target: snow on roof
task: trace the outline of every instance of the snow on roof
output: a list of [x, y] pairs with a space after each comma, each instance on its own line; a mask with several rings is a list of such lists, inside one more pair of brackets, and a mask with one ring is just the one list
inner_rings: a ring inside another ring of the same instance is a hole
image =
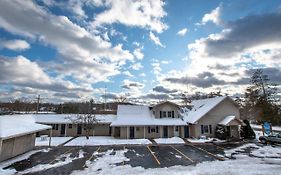
[[234, 117], [236, 116], [226, 116], [222, 121], [217, 124], [223, 125], [227, 125], [236, 118]]
[[218, 97], [210, 98], [199, 100], [192, 101], [191, 105], [194, 107], [189, 111], [188, 110], [181, 113], [181, 114], [186, 122], [194, 124], [195, 123], [212, 109], [218, 105], [221, 102], [227, 98], [230, 98], [226, 96], [222, 97]]
[[7, 116], [0, 116], [0, 138], [5, 139], [7, 139], [13, 137], [29, 134], [44, 130], [52, 128], [50, 126], [34, 123], [33, 117], [27, 116], [27, 118], [16, 116], [12, 116], [5, 115]]
[[[55, 124], [69, 124], [73, 123], [73, 120], [71, 120], [72, 118], [74, 119], [76, 115], [77, 114], [37, 114], [39, 115], [34, 115], [34, 117], [37, 123]], [[105, 123], [110, 123], [115, 120], [116, 116], [117, 115], [109, 114], [103, 114], [105, 115], [100, 114], [96, 114], [95, 116], [98, 122], [98, 123], [102, 123], [107, 124]]]
[[178, 118], [163, 118], [159, 119], [155, 118], [151, 111], [149, 110], [149, 106], [135, 105], [118, 105], [117, 116], [116, 120], [111, 123], [111, 126], [144, 126], [163, 125], [171, 126], [180, 125], [186, 125], [186, 124], [182, 119]]

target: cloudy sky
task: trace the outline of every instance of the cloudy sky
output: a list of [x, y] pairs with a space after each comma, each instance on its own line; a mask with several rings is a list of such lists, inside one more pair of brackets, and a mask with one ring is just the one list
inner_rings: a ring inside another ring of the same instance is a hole
[[281, 2], [274, 0], [261, 1], [255, 0], [217, 1], [193, 0], [145, 0], [141, 1], [129, 0], [72, 0], [66, 1], [44, 0], [32, 1], [12, 0], [1, 0], [0, 5], [0, 101], [9, 101], [17, 98], [34, 99], [39, 93], [46, 101], [55, 102], [86, 100], [92, 98], [100, 101], [106, 89], [108, 99], [125, 96], [132, 101], [142, 101], [147, 102], [151, 100], [178, 99], [181, 93], [193, 94], [197, 92], [206, 93], [219, 90], [223, 92], [234, 96], [240, 93], [247, 87], [253, 69], [262, 68], [267, 75], [275, 82], [280, 84], [281, 78]]

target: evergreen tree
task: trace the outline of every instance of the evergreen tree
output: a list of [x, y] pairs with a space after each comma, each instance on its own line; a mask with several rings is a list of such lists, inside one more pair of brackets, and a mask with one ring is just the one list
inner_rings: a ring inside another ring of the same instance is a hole
[[245, 125], [241, 126], [240, 132], [240, 136], [244, 139], [255, 139], [255, 134], [253, 130], [250, 125], [250, 124], [248, 120], [243, 120], [243, 121]]
[[[276, 84], [270, 82], [268, 75], [265, 75], [261, 69], [257, 69], [253, 74], [250, 81], [252, 85], [247, 88], [245, 93], [244, 110], [242, 116], [246, 114], [248, 116], [254, 116], [256, 120], [263, 121], [267, 121], [273, 124], [281, 124], [281, 117], [278, 111], [280, 111], [278, 106], [276, 105], [276, 101], [275, 99], [277, 92]], [[250, 117], [245, 117], [248, 118]]]
[[225, 127], [217, 125], [219, 126], [216, 127], [215, 134], [215, 135], [218, 139], [225, 140], [227, 139], [227, 133]]

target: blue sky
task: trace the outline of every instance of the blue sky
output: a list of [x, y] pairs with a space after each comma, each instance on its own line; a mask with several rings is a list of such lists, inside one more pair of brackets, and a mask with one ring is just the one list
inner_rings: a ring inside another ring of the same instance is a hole
[[39, 94], [49, 102], [79, 101], [93, 98], [97, 101], [101, 101], [105, 86], [108, 99], [112, 100], [125, 95], [130, 101], [143, 103], [168, 99], [173, 100], [179, 100], [182, 93], [191, 95], [197, 92], [204, 93], [220, 90], [224, 93], [234, 96], [241, 94], [248, 85], [250, 75], [253, 69], [260, 68], [275, 82], [280, 84], [281, 28], [281, 1], [237, 1], [169, 0], [165, 1], [157, 0], [132, 1], [126, 0], [79, 0], [60, 1], [48, 0], [28, 1], [14, 0], [14, 1], [0, 1], [0, 101], [8, 101], [20, 98], [32, 100]]

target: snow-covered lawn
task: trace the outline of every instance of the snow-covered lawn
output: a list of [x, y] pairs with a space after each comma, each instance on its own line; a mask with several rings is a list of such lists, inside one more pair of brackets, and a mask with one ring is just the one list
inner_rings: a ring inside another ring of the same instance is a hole
[[177, 137], [173, 137], [171, 138], [162, 138], [154, 139], [154, 141], [158, 144], [183, 144], [185, 143], [181, 138]]
[[[52, 137], [51, 140], [51, 146], [57, 146], [71, 139], [72, 138], [74, 137]], [[41, 138], [39, 137], [37, 137], [35, 142], [35, 146], [49, 146], [49, 137], [46, 138], [46, 140], [41, 140]]]
[[85, 138], [87, 137], [79, 137], [73, 140], [66, 144], [64, 145], [67, 146], [87, 146], [104, 145], [123, 145], [130, 144], [128, 145], [137, 144], [151, 144], [151, 142], [149, 140], [145, 139], [118, 139], [113, 137], [105, 136], [94, 136], [87, 139]]
[[225, 161], [215, 161], [198, 163], [197, 165], [183, 166], [175, 166], [163, 168], [150, 168], [146, 169], [142, 167], [133, 167], [129, 165], [121, 165], [117, 166], [116, 164], [120, 164], [130, 160], [123, 154], [128, 150], [118, 150], [115, 154], [111, 154], [110, 150], [104, 153], [100, 153], [101, 157], [92, 162], [89, 161], [86, 163], [88, 168], [81, 171], [76, 171], [72, 172], [73, 175], [77, 175], [108, 174], [132, 174], [136, 175], [141, 174], [145, 174], [150, 175], [150, 174], [173, 175], [183, 174], [186, 175], [225, 175], [225, 174], [232, 175], [239, 175], [244, 174], [251, 175], [262, 174], [279, 175], [281, 171], [281, 159], [260, 158], [250, 157], [247, 155], [240, 155], [242, 154], [235, 155], [235, 160], [230, 159]]

